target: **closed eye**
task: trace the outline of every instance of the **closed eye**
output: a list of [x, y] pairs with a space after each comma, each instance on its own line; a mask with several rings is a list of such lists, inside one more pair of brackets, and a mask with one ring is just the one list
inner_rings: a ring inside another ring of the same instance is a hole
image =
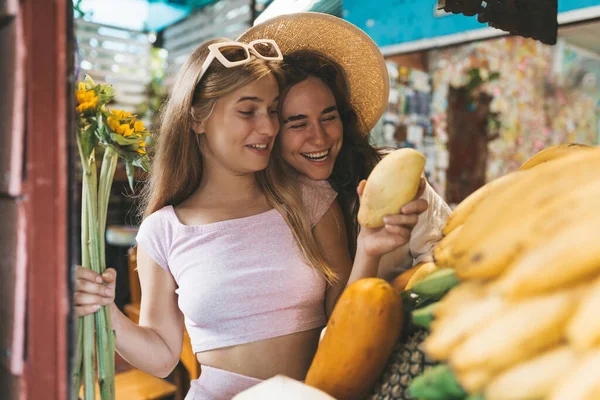
[[306, 123], [299, 123], [301, 124], [290, 125], [289, 128], [292, 129], [300, 129], [305, 127], [306, 125]]
[[254, 113], [254, 111], [244, 111], [240, 110], [239, 113], [245, 116], [249, 116], [248, 117], [253, 115]]

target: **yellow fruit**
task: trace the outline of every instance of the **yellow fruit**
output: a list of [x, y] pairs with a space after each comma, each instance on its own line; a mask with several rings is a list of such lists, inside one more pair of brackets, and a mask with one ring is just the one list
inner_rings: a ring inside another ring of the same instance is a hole
[[422, 264], [409, 280], [406, 285], [405, 290], [412, 289], [413, 285], [421, 281], [431, 274], [439, 270], [439, 269], [434, 262], [428, 262]]
[[582, 300], [567, 328], [567, 339], [571, 345], [580, 350], [584, 351], [593, 347], [600, 347], [600, 276], [592, 284], [584, 295]]
[[434, 250], [433, 256], [436, 264], [440, 267], [446, 268], [451, 267], [455, 264], [452, 259], [452, 252], [453, 242], [460, 233], [462, 226], [462, 224], [453, 230], [438, 243]]
[[570, 372], [561, 378], [558, 384], [547, 399], [550, 400], [598, 400], [597, 394], [600, 393], [600, 349], [596, 349], [585, 354], [584, 356]]
[[542, 245], [529, 250], [512, 263], [511, 267], [499, 280], [496, 285], [497, 289], [510, 298], [515, 299], [553, 291], [594, 277], [600, 274], [600, 248], [598, 234], [598, 228], [600, 224], [600, 214], [597, 214], [597, 210], [590, 210], [590, 216], [580, 220], [577, 224], [561, 230]]
[[581, 144], [571, 143], [566, 144], [561, 144], [548, 147], [542, 150], [533, 156], [529, 159], [521, 166], [519, 170], [527, 170], [532, 168], [540, 164], [560, 158], [572, 154], [572, 152], [577, 151], [593, 149], [593, 147]]
[[471, 280], [462, 283], [449, 291], [438, 303], [435, 309], [434, 313], [436, 320], [440, 320], [449, 315], [459, 312], [465, 306], [469, 306], [474, 302], [482, 300], [488, 293], [488, 287], [483, 281]]
[[[469, 249], [468, 254], [457, 265], [457, 274], [463, 278], [493, 278], [503, 273], [512, 261], [521, 254], [537, 246], [545, 246], [545, 242], [551, 237], [566, 228], [577, 224], [597, 208], [600, 195], [600, 175], [598, 179], [587, 181], [567, 192], [554, 197], [545, 198], [539, 206], [523, 215], [518, 210], [514, 211], [514, 218], [499, 221], [486, 235]], [[540, 195], [547, 188], [539, 188]]]
[[465, 222], [479, 204], [487, 198], [492, 197], [501, 192], [507, 187], [511, 185], [513, 181], [523, 174], [519, 172], [513, 172], [498, 178], [486, 184], [475, 191], [458, 204], [449, 216], [443, 229], [443, 234], [448, 235]]
[[546, 397], [556, 385], [571, 369], [576, 363], [578, 358], [574, 350], [567, 346], [561, 346], [535, 357], [530, 360], [517, 364], [504, 371], [487, 384], [484, 392], [486, 400], [511, 400], [534, 399], [542, 399]]
[[367, 180], [361, 200], [358, 216], [358, 221], [361, 226], [368, 228], [377, 228], [384, 225], [383, 218], [387, 215], [398, 214], [403, 206], [415, 198], [419, 187], [421, 177], [425, 164], [425, 157], [417, 151], [409, 148], [402, 148], [394, 151], [381, 160], [372, 171]]
[[469, 393], [477, 393], [481, 391], [485, 385], [489, 381], [492, 376], [490, 372], [484, 368], [477, 368], [477, 369], [466, 371], [455, 371], [457, 380], [463, 389]]
[[416, 265], [405, 271], [392, 280], [391, 285], [397, 292], [401, 292], [406, 290], [406, 286], [408, 282], [412, 277], [424, 263]]
[[556, 346], [563, 336], [565, 326], [572, 313], [572, 309], [576, 304], [577, 297], [573, 291], [564, 291], [550, 295], [531, 298], [512, 304], [508, 308], [472, 334], [452, 352], [450, 359], [451, 366], [457, 370], [471, 370], [484, 367], [491, 371], [499, 371], [518, 362], [525, 360], [549, 348]]
[[577, 152], [552, 162], [541, 165], [536, 168], [526, 171], [513, 181], [512, 185], [497, 195], [489, 198], [480, 204], [464, 224], [453, 246], [453, 256], [458, 266], [462, 263], [463, 257], [467, 257], [472, 248], [492, 231], [500, 226], [520, 219], [539, 208], [544, 201], [557, 197], [588, 181], [597, 179], [600, 174], [600, 149], [581, 152]]
[[448, 359], [456, 348], [467, 338], [471, 335], [475, 335], [477, 331], [506, 310], [508, 306], [504, 300], [498, 296], [487, 296], [483, 298], [469, 302], [453, 312], [447, 317], [434, 320], [431, 332], [423, 344], [423, 348], [430, 358], [440, 361], [444, 361]]

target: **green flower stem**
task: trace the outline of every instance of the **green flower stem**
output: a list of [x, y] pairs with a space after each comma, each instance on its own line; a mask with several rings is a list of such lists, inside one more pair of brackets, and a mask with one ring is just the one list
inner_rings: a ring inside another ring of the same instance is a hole
[[90, 257], [92, 270], [100, 274], [102, 273], [100, 269], [100, 263], [102, 259], [100, 252], [101, 247], [100, 243], [104, 238], [100, 237], [98, 218], [98, 188], [97, 173], [94, 153], [93, 150], [88, 162], [88, 174], [84, 175], [84, 182], [87, 186], [88, 196], [87, 195], [88, 217], [88, 223], [90, 243]]
[[[83, 176], [82, 201], [82, 258], [84, 266], [90, 268], [100, 274], [105, 270], [105, 255], [104, 232], [106, 221], [106, 212], [108, 205], [108, 196], [115, 172], [117, 159], [116, 155], [112, 155], [107, 147], [99, 179], [98, 181], [94, 152], [85, 160], [79, 139], [78, 144], [84, 172]], [[84, 317], [84, 382], [85, 400], [94, 400], [94, 378], [93, 361], [94, 351], [96, 349], [98, 381], [102, 400], [114, 400], [115, 396], [114, 383], [114, 334], [110, 325], [109, 311], [105, 305], [99, 311], [91, 315]], [[97, 336], [94, 341], [94, 331]]]
[[[116, 154], [110, 147], [106, 147], [103, 160], [99, 180], [96, 176], [96, 168], [92, 169], [91, 177], [94, 184], [94, 189], [97, 188], [96, 197], [96, 215], [92, 216], [93, 220], [96, 221], [95, 227], [97, 231], [90, 235], [96, 238], [96, 243], [92, 245], [93, 250], [97, 250], [98, 259], [96, 260], [96, 268], [98, 273], [103, 273], [106, 268], [105, 253], [105, 240], [104, 236], [105, 232], [106, 220], [110, 189], [113, 180], [118, 158]], [[114, 351], [111, 352], [112, 332], [108, 310], [104, 305], [102, 309], [94, 314], [96, 324], [97, 342], [98, 380], [102, 400], [110, 400], [114, 399]]]
[[[95, 361], [95, 350], [96, 334], [94, 324], [94, 315], [87, 315], [83, 317], [84, 333], [84, 344], [83, 348], [84, 358], [84, 366], [83, 370], [84, 378], [84, 400], [95, 400]], [[82, 221], [85, 220], [85, 223], [82, 222], [82, 241], [86, 243], [82, 250], [82, 261], [86, 261], [83, 266], [95, 270], [94, 267], [92, 248], [92, 240], [94, 221], [90, 216], [93, 206], [91, 199], [94, 190], [90, 185], [90, 179], [89, 174], [84, 174], [82, 192], [86, 193], [81, 199], [86, 202], [85, 209], [85, 214], [82, 215]], [[84, 228], [85, 230], [85, 238], [83, 238]], [[92, 157], [92, 168], [94, 163]]]
[[[101, 310], [95, 314], [98, 337], [98, 378], [102, 400], [114, 400], [114, 335], [111, 327], [109, 311], [107, 306], [103, 306]], [[101, 273], [106, 269], [105, 250], [105, 233], [107, 212], [110, 194], [118, 159], [118, 154], [110, 147], [105, 147], [104, 155], [101, 168], [98, 189], [98, 234], [100, 238], [100, 253], [101, 257], [100, 262], [99, 269]]]
[[[83, 335], [82, 346], [77, 350], [82, 354], [83, 362], [81, 367], [84, 380], [84, 400], [94, 400], [95, 396], [94, 389], [94, 343], [95, 339], [93, 321], [93, 316], [89, 315], [80, 318], [81, 331], [80, 335]], [[88, 176], [90, 171], [88, 161], [84, 155], [81, 141], [78, 135], [77, 140], [83, 171], [82, 194], [81, 240], [82, 266], [91, 269], [90, 246], [89, 210], [90, 206], [89, 197], [89, 180]], [[75, 393], [79, 394], [79, 387]]]
[[83, 317], [84, 333], [83, 353], [84, 362], [83, 366], [84, 384], [84, 400], [95, 400], [94, 369], [94, 326], [93, 315], [87, 315]]
[[102, 400], [114, 400], [114, 353], [109, 352], [111, 346], [109, 337], [113, 336], [110, 330], [109, 318], [108, 320], [104, 311], [107, 307], [103, 305], [103, 309], [94, 314], [96, 324], [97, 340], [98, 378], [99, 387]]
[[[84, 341], [84, 332], [88, 335], [92, 333], [88, 330], [84, 330], [84, 317], [78, 317], [76, 336], [77, 336], [76, 359], [73, 370], [71, 396], [72, 400], [77, 400], [79, 397], [79, 392], [81, 385], [82, 373], [84, 369], [84, 361], [88, 366], [85, 370], [89, 370], [92, 363], [92, 359], [84, 360], [84, 353], [87, 354], [83, 347]], [[89, 268], [90, 264], [88, 245], [88, 238], [89, 234], [87, 220], [87, 185], [82, 184], [81, 213], [82, 217], [81, 222], [81, 239], [82, 265]], [[79, 136], [77, 141], [80, 152], [80, 156], [83, 157]], [[86, 343], [93, 341], [93, 337], [85, 339]], [[93, 375], [92, 377], [91, 385], [93, 385]], [[83, 158], [80, 162], [84, 163]]]
[[75, 362], [73, 366], [73, 370], [71, 380], [72, 384], [71, 389], [71, 400], [79, 400], [79, 392], [81, 385], [82, 372], [83, 364], [82, 365], [83, 357], [82, 351], [83, 341], [83, 318], [79, 317], [77, 323], [77, 329], [76, 333], [77, 337], [77, 345], [75, 351], [76, 351]]
[[[104, 153], [100, 175], [98, 195], [98, 215], [99, 233], [101, 238], [105, 239], [105, 232], [108, 206], [110, 198], [110, 193], [117, 165], [118, 155], [112, 147], [107, 146]], [[105, 240], [100, 240], [101, 249], [100, 253], [102, 258], [100, 264], [101, 272], [104, 272], [106, 267], [105, 252]]]

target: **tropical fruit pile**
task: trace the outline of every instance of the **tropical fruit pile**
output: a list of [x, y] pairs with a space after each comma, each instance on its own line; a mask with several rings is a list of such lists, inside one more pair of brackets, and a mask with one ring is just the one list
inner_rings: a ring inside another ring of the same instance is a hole
[[[513, 399], [600, 400], [600, 225], [600, 149], [581, 146], [557, 146], [539, 153], [518, 171], [491, 182], [467, 198], [454, 210], [444, 230], [445, 237], [434, 251], [435, 263], [440, 270], [420, 282], [421, 286], [428, 282], [434, 292], [434, 276], [448, 284], [448, 277], [455, 276], [460, 282], [438, 301], [414, 312], [412, 321], [430, 328], [430, 334], [421, 345], [427, 356], [441, 363], [413, 380], [409, 391], [415, 399], [475, 399], [498, 400]], [[436, 287], [440, 292], [448, 287]]]

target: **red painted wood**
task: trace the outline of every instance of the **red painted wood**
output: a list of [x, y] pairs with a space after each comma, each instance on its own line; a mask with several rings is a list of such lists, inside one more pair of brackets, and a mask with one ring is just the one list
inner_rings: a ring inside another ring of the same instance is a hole
[[26, 177], [24, 189], [27, 206], [28, 275], [27, 354], [25, 369], [25, 391], [20, 398], [29, 399], [63, 400], [68, 398], [67, 356], [68, 352], [67, 331], [69, 310], [68, 279], [68, 242], [67, 237], [68, 215], [67, 199], [68, 187], [68, 135], [74, 134], [67, 129], [72, 113], [68, 112], [73, 89], [69, 85], [67, 64], [70, 60], [67, 42], [71, 8], [70, 0], [26, 0], [22, 1], [27, 49], [27, 130]]

